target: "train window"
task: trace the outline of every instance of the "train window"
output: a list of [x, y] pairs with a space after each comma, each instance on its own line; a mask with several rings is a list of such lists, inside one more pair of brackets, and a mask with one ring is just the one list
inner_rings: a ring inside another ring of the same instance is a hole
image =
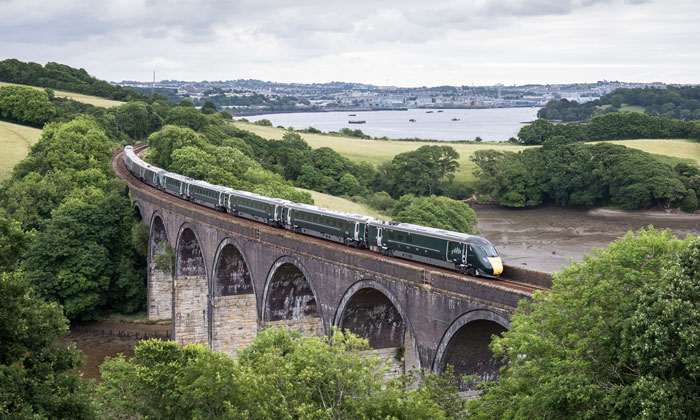
[[387, 232], [389, 239], [392, 239], [393, 241], [394, 237], [393, 231], [389, 231]]
[[403, 241], [403, 235], [399, 234], [398, 233], [397, 238], [399, 241]]
[[406, 242], [411, 243], [412, 243], [412, 238], [408, 235], [407, 234], [406, 241]]

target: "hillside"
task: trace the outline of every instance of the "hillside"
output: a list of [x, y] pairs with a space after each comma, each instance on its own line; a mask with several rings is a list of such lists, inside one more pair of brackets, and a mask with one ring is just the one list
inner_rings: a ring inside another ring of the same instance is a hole
[[[65, 98], [99, 107], [109, 107], [121, 105], [125, 103], [125, 102], [102, 98], [94, 96], [87, 95], [76, 93], [54, 90], [54, 96], [60, 98]], [[0, 82], [0, 86], [17, 85], [12, 83]], [[37, 87], [33, 86], [28, 86], [39, 90], [43, 90], [44, 88]]]
[[[389, 161], [397, 154], [418, 149], [419, 147], [429, 144], [435, 146], [435, 142], [383, 141], [367, 140], [322, 134], [299, 133], [312, 148], [329, 147], [335, 150], [342, 155], [356, 162], [365, 161], [376, 165], [385, 161]], [[475, 151], [494, 148], [504, 151], [521, 151], [527, 147], [509, 144], [491, 143], [444, 143], [454, 148], [460, 155], [459, 162], [460, 166], [456, 174], [455, 180], [471, 182], [475, 179], [472, 172], [476, 166], [469, 159]], [[266, 139], [281, 139], [285, 132], [283, 129], [239, 122], [232, 123], [238, 128], [250, 131]]]
[[21, 125], [0, 121], [0, 149], [2, 152], [0, 155], [0, 180], [7, 179], [12, 172], [13, 167], [29, 153], [31, 146], [37, 142], [41, 135], [42, 130]]

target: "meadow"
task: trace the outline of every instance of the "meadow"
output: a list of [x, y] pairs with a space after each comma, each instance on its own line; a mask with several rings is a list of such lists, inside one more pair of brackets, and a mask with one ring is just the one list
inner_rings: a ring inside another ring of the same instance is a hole
[[0, 180], [8, 179], [11, 174], [13, 167], [29, 153], [31, 146], [37, 142], [41, 135], [42, 130], [34, 128], [2, 121], [0, 121], [0, 160]]
[[[356, 162], [364, 161], [376, 165], [386, 161], [390, 161], [397, 154], [409, 151], [415, 150], [424, 145], [436, 145], [444, 144], [453, 147], [460, 155], [458, 161], [460, 166], [454, 178], [459, 181], [474, 182], [473, 172], [475, 165], [468, 159], [478, 150], [491, 149], [496, 148], [503, 151], [518, 151], [523, 150], [528, 146], [522, 146], [510, 144], [489, 142], [479, 143], [466, 143], [400, 141], [365, 140], [347, 137], [322, 134], [299, 133], [312, 148], [329, 147], [346, 157]], [[272, 127], [266, 127], [248, 123], [234, 122], [234, 126], [254, 133], [266, 139], [281, 139], [286, 130]]]
[[328, 209], [369, 216], [385, 220], [391, 220], [391, 217], [377, 211], [363, 204], [357, 203], [350, 200], [310, 190], [299, 188], [296, 189], [310, 193], [314, 201], [315, 206]]
[[[109, 107], [116, 106], [124, 104], [124, 102], [76, 93], [54, 90], [54, 96], [58, 98], [66, 98], [99, 107]], [[17, 85], [12, 83], [0, 82], [0, 86]], [[33, 86], [28, 86], [39, 90], [43, 90], [44, 88], [37, 87]], [[21, 86], [27, 86], [26, 84]]]

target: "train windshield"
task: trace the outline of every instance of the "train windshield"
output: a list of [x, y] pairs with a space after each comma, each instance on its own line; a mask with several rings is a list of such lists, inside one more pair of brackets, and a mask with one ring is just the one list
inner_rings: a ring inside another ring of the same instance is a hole
[[480, 248], [484, 251], [487, 257], [498, 257], [499, 255], [496, 250], [492, 245], [482, 245]]

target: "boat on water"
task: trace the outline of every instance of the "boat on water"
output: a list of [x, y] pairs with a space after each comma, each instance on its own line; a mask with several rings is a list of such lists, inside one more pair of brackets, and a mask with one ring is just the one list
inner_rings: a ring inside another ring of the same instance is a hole
[[364, 120], [349, 120], [348, 123], [351, 124], [364, 124], [367, 122]]
[[352, 113], [354, 114], [348, 114], [348, 116], [356, 116], [356, 114]]
[[460, 119], [458, 118], [452, 118], [452, 121], [460, 121]]
[[445, 112], [443, 110], [439, 110], [436, 112], [440, 113]]
[[416, 120], [414, 119], [409, 119], [409, 122], [416, 122]]
[[432, 109], [431, 111], [426, 111], [426, 113], [433, 113]]

